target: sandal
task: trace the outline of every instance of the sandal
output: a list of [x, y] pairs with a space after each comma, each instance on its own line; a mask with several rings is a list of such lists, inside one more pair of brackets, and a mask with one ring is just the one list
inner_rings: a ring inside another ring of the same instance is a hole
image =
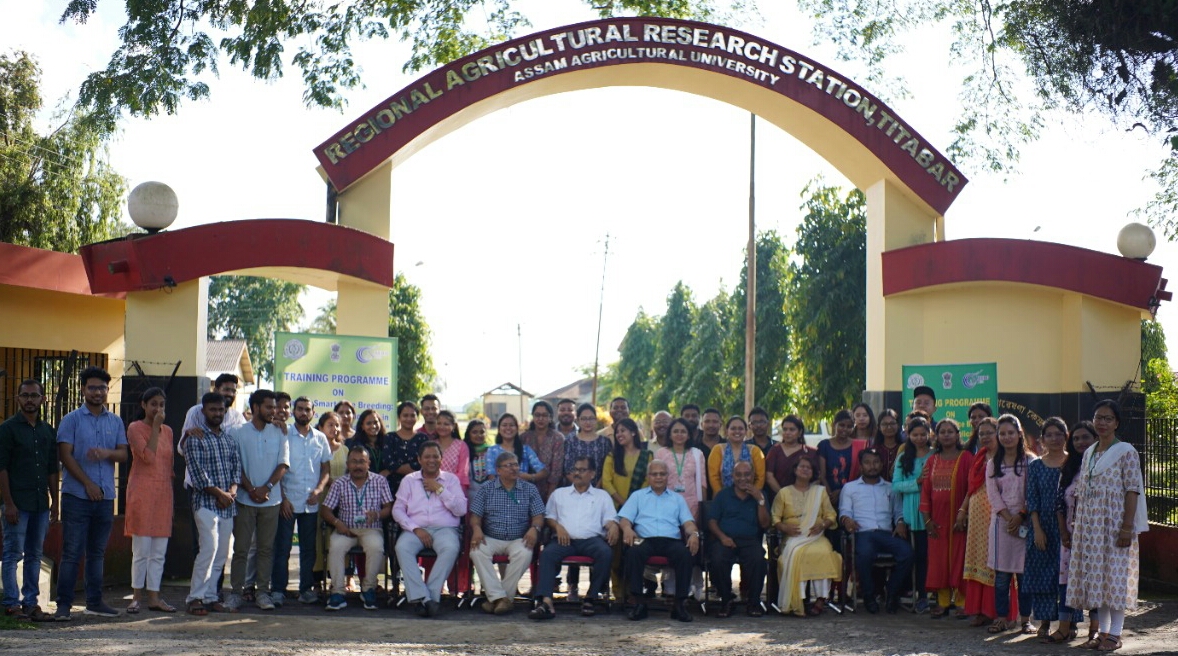
[[177, 609], [161, 598], [158, 603], [154, 605], [149, 605], [148, 608], [155, 611], [166, 613], [175, 613]]
[[187, 605], [187, 612], [192, 615], [197, 616], [205, 616], [208, 614], [208, 610], [201, 600], [192, 600]]
[[810, 616], [818, 616], [822, 614], [826, 607], [826, 602], [824, 598], [817, 598], [811, 606], [807, 614]]
[[1088, 640], [1079, 647], [1083, 649], [1094, 650], [1099, 648], [1103, 640], [1104, 634], [1090, 632]]
[[1050, 633], [1050, 621], [1043, 621], [1038, 629], [1036, 634], [1041, 640], [1046, 638]]
[[132, 600], [127, 607], [125, 612], [129, 615], [137, 614], [141, 612], [140, 602], [137, 600]]
[[1058, 644], [1070, 642], [1076, 638], [1077, 632], [1073, 629], [1066, 635], [1059, 632], [1058, 630], [1048, 635], [1040, 640], [1041, 643], [1050, 644]]
[[992, 620], [988, 617], [983, 614], [979, 613], [969, 622], [969, 626], [974, 627], [981, 627], [989, 624]]
[[227, 606], [223, 603], [219, 601], [209, 604], [208, 608], [211, 612], [222, 613], [236, 613], [237, 611]]
[[939, 605], [934, 605], [930, 610], [930, 618], [935, 619], [940, 619], [944, 617], [947, 613], [947, 609]]
[[1104, 634], [1102, 642], [1096, 649], [1097, 651], [1106, 652], [1114, 651], [1120, 649], [1123, 645], [1120, 636], [1109, 634]]
[[991, 634], [998, 634], [1006, 631], [1011, 628], [1007, 621], [1000, 619], [996, 619], [991, 624], [987, 630]]
[[528, 613], [528, 619], [539, 620], [549, 620], [554, 619], [556, 615], [553, 609], [542, 603]]
[[1037, 630], [1031, 622], [1029, 620], [1020, 622], [1020, 634], [1032, 635], [1037, 633]]
[[592, 599], [583, 599], [581, 606], [581, 615], [585, 617], [593, 617], [596, 613], [596, 608]]

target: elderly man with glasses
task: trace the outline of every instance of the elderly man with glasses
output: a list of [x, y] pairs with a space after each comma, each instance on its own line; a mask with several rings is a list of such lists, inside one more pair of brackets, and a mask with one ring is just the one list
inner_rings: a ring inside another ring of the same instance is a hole
[[[502, 452], [495, 460], [496, 478], [480, 487], [470, 504], [471, 551], [470, 556], [488, 599], [482, 606], [484, 612], [499, 615], [510, 613], [513, 608], [513, 599], [520, 579], [530, 564], [543, 522], [545, 509], [537, 487], [531, 483], [518, 478], [520, 463], [513, 452]], [[494, 555], [507, 554], [509, 561], [502, 579], [493, 563]]]
[[616, 515], [610, 495], [602, 489], [593, 487], [591, 483], [596, 473], [596, 466], [588, 457], [577, 458], [567, 475], [572, 485], [556, 489], [548, 499], [545, 517], [554, 537], [541, 553], [536, 595], [541, 600], [528, 617], [538, 620], [555, 618], [553, 594], [556, 575], [564, 559], [571, 556], [585, 556], [593, 559], [592, 574], [589, 591], [582, 605], [582, 616], [595, 615], [595, 601], [608, 585], [612, 555], [612, 545], [616, 544], [619, 534], [618, 525], [613, 520]]

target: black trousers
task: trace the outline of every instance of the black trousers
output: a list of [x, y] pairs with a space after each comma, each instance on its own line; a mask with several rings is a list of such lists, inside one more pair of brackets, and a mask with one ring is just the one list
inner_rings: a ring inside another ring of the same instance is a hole
[[645, 564], [650, 557], [657, 556], [666, 557], [675, 573], [676, 581], [676, 599], [686, 599], [689, 591], [694, 558], [682, 540], [677, 538], [654, 538], [644, 538], [641, 544], [629, 547], [624, 553], [624, 570], [631, 594], [635, 597], [642, 597], [644, 593], [643, 573]]
[[712, 543], [711, 558], [711, 579], [721, 599], [725, 601], [733, 599], [732, 584], [732, 566], [740, 564], [742, 587], [746, 592], [748, 601], [759, 601], [764, 587], [767, 565], [761, 537], [732, 538], [737, 545], [733, 548], [725, 547], [718, 539]]

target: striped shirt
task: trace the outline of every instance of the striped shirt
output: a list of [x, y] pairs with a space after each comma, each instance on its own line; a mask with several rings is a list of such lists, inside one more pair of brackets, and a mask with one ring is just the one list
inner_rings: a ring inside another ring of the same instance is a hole
[[189, 493], [194, 512], [202, 508], [209, 509], [224, 518], [233, 518], [236, 514], [236, 504], [230, 504], [228, 508], [219, 508], [213, 495], [204, 490], [208, 487], [215, 487], [226, 491], [241, 481], [241, 464], [236, 442], [227, 430], [215, 435], [206, 427], [202, 438], [187, 441], [186, 469], [186, 478], [190, 480], [193, 488]]

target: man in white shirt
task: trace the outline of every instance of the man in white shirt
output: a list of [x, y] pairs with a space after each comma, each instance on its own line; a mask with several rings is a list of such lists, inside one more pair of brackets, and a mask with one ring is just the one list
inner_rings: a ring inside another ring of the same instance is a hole
[[859, 453], [860, 478], [846, 484], [842, 489], [839, 502], [839, 522], [843, 529], [855, 536], [855, 567], [865, 606], [870, 613], [878, 613], [880, 608], [875, 594], [872, 566], [878, 554], [885, 553], [893, 556], [895, 563], [886, 585], [886, 606], [888, 614], [898, 611], [901, 588], [908, 579], [913, 562], [913, 551], [908, 541], [897, 536], [893, 526], [902, 521], [902, 506], [897, 495], [892, 495], [891, 484], [882, 478], [882, 457], [873, 449], [865, 449]]
[[555, 618], [553, 594], [556, 576], [564, 559], [570, 556], [585, 556], [593, 559], [590, 587], [582, 608], [582, 615], [590, 616], [595, 613], [594, 602], [605, 590], [609, 580], [613, 545], [617, 543], [619, 531], [612, 499], [608, 493], [591, 485], [596, 472], [596, 463], [585, 457], [576, 460], [571, 471], [566, 474], [572, 485], [556, 489], [549, 497], [545, 514], [546, 522], [553, 533], [553, 538], [544, 548], [539, 559], [538, 580], [535, 594], [541, 601], [529, 615], [531, 619], [543, 620]]
[[287, 437], [291, 466], [280, 482], [282, 498], [274, 549], [274, 560], [271, 578], [272, 601], [280, 607], [284, 600], [289, 577], [289, 560], [296, 524], [298, 529], [300, 549], [299, 558], [299, 602], [306, 604], [318, 603], [319, 599], [314, 590], [314, 565], [316, 558], [316, 532], [318, 524], [318, 499], [329, 483], [332, 454], [325, 435], [310, 425], [315, 413], [311, 401], [306, 397], [300, 397], [294, 401], [293, 414], [295, 422]]

